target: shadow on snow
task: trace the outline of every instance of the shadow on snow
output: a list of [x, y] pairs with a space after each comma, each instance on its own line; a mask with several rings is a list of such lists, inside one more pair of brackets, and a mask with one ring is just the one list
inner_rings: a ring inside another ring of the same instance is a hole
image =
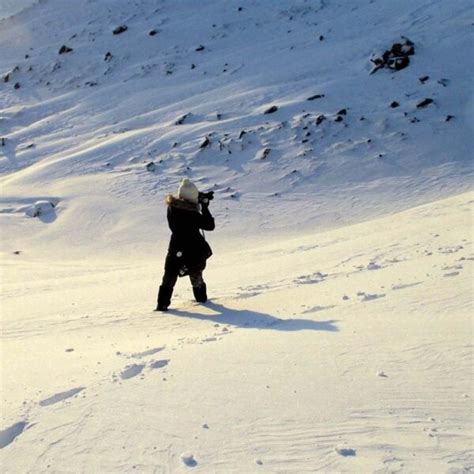
[[239, 310], [227, 308], [223, 305], [212, 302], [208, 302], [204, 305], [217, 313], [214, 315], [206, 315], [185, 311], [170, 309], [168, 313], [177, 316], [210, 321], [214, 323], [227, 324], [237, 327], [261, 329], [270, 329], [282, 331], [293, 331], [308, 330], [337, 332], [336, 320], [319, 321], [315, 321], [307, 319], [281, 319], [267, 314], [249, 310]]

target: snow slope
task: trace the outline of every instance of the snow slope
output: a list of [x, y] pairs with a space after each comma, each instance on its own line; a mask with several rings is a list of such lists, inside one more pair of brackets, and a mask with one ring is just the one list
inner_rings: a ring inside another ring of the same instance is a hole
[[[19, 265], [12, 256], [8, 258], [5, 285], [2, 398], [4, 431], [0, 435], [3, 472], [183, 472], [189, 469], [181, 460], [181, 453], [192, 452], [196, 471], [225, 473], [282, 472], [470, 472], [474, 467], [472, 448], [472, 260], [472, 192], [369, 222], [270, 245], [261, 244], [250, 251], [230, 250], [217, 256], [207, 273], [213, 300], [204, 307], [190, 303], [191, 289], [180, 281], [172, 309], [166, 315], [150, 312], [150, 295], [155, 291], [156, 265], [101, 262], [93, 273], [87, 261], [72, 267], [58, 262], [45, 265], [33, 260]], [[335, 449], [355, 449], [355, 456], [342, 456]]]
[[[182, 1], [75, 1], [48, 0], [2, 22], [0, 41], [1, 75], [10, 74], [8, 83], [1, 83], [1, 136], [7, 139], [0, 151], [3, 246], [7, 252], [18, 250], [60, 256], [113, 253], [149, 255], [168, 234], [161, 222], [163, 199], [186, 174], [204, 188], [215, 188], [218, 197], [215, 206], [221, 236], [234, 236], [244, 228], [251, 234], [278, 236], [303, 229], [309, 231], [352, 223], [470, 189], [472, 181], [473, 111], [472, 78], [472, 3], [468, 1], [337, 1], [249, 2]], [[370, 76], [370, 56], [390, 47], [403, 34], [415, 42], [416, 52], [408, 68], [394, 74], [384, 69]], [[24, 219], [23, 207], [45, 197], [58, 205], [55, 215], [46, 223]], [[424, 109], [415, 107], [426, 97], [435, 101]], [[115, 36], [111, 31], [124, 23], [129, 30]], [[57, 54], [63, 44], [74, 50], [68, 54]], [[148, 173], [144, 164], [155, 161], [156, 170]], [[341, 109], [348, 111], [341, 122], [334, 122]], [[263, 113], [273, 104], [280, 108], [273, 114]], [[199, 148], [206, 137], [210, 138], [210, 147]], [[317, 94], [325, 94], [321, 99], [306, 100]], [[320, 114], [327, 118], [317, 125]], [[271, 152], [262, 160], [265, 148]], [[390, 108], [394, 100], [401, 106]]]
[[[2, 472], [328, 472], [400, 472], [461, 473], [474, 471], [472, 357], [473, 116], [472, 57], [473, 5], [469, 0], [295, 0], [291, 1], [139, 0], [42, 0], [12, 16], [0, 11], [0, 55], [0, 245], [2, 300], [0, 463]], [[207, 236], [214, 250], [206, 272], [211, 302], [196, 306], [188, 282], [179, 281], [169, 314], [152, 313], [169, 236], [163, 201], [185, 176], [217, 194], [211, 206], [218, 228]], [[370, 59], [403, 36], [410, 38], [417, 48], [408, 68], [396, 73], [383, 69], [372, 75]], [[425, 107], [417, 107], [426, 97], [434, 101]], [[73, 51], [58, 54], [64, 44]], [[112, 34], [122, 24], [127, 31]]]

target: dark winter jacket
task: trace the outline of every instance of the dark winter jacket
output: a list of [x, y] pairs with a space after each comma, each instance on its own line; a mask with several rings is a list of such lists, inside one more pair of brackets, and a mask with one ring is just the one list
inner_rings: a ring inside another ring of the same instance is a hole
[[168, 206], [167, 217], [169, 226], [172, 233], [165, 265], [167, 269], [178, 271], [179, 276], [183, 276], [195, 271], [203, 270], [206, 265], [206, 260], [212, 255], [212, 251], [200, 230], [212, 231], [215, 227], [214, 219], [210, 213], [207, 205], [201, 206], [201, 213], [199, 210], [199, 205], [177, 198], [172, 195], [168, 195], [166, 202]]

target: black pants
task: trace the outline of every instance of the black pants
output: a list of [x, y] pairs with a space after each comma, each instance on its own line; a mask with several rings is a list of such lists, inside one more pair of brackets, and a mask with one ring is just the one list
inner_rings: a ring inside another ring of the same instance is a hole
[[[165, 272], [163, 276], [162, 282], [162, 286], [172, 290], [174, 287], [178, 278], [178, 270], [173, 268], [165, 268]], [[203, 279], [202, 270], [199, 270], [190, 272], [189, 276], [191, 283], [193, 287], [202, 287], [205, 283]]]

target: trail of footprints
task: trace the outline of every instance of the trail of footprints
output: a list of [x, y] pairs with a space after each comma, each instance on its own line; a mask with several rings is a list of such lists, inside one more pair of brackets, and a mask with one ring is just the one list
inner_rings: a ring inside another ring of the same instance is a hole
[[[152, 356], [165, 349], [163, 347], [157, 347], [140, 352], [128, 354], [117, 352], [116, 355], [131, 359], [139, 360], [139, 362], [128, 364], [117, 374], [113, 372], [111, 381], [116, 382], [120, 380], [127, 381], [138, 376], [144, 379], [145, 368], [149, 371], [164, 369], [168, 366], [170, 359], [163, 359], [143, 361], [144, 358]], [[24, 432], [36, 424], [30, 421], [28, 413], [22, 416], [23, 419], [0, 431], [0, 450], [11, 444]], [[34, 404], [34, 406], [44, 408], [76, 397], [87, 388], [83, 386], [78, 386], [65, 391], [54, 394]], [[66, 352], [72, 352], [72, 349], [66, 349]]]
[[[112, 373], [112, 382], [128, 381], [139, 376], [142, 380], [147, 373], [157, 370], [166, 370], [171, 359], [161, 359], [143, 360], [164, 350], [164, 347], [156, 347], [139, 352], [127, 354], [127, 353], [116, 352], [117, 356], [136, 361], [125, 366], [117, 373]], [[23, 433], [34, 425], [25, 415], [23, 419], [0, 431], [0, 450], [10, 445]], [[86, 387], [80, 386], [65, 391], [59, 392], [39, 401], [37, 405], [42, 408], [66, 401], [77, 396], [86, 390]], [[197, 338], [181, 338], [177, 344], [192, 343], [205, 343], [218, 341], [224, 336], [230, 334], [229, 325], [222, 326], [216, 322], [213, 335]], [[474, 261], [474, 255], [463, 256], [441, 268], [443, 278], [450, 278], [458, 276], [464, 268], [464, 263]], [[338, 277], [342, 274], [330, 274], [319, 272], [300, 276], [292, 280], [293, 285], [310, 284], [318, 284], [323, 282], [330, 276]], [[365, 265], [354, 266], [355, 272], [379, 270], [402, 261], [403, 259], [393, 258], [384, 261], [385, 265], [374, 260]], [[270, 289], [272, 285], [258, 285], [241, 288], [240, 297], [252, 297]], [[361, 302], [369, 302], [385, 297], [387, 293], [368, 293], [364, 291], [358, 291], [356, 297]], [[464, 245], [443, 246], [437, 249], [439, 253], [446, 255], [452, 255], [464, 250]], [[414, 282], [393, 284], [390, 289], [395, 291], [413, 287], [422, 284], [422, 280]], [[324, 306], [317, 306], [309, 308], [304, 305], [305, 309], [301, 313], [312, 313], [332, 309], [336, 305]], [[434, 254], [429, 250], [423, 250], [423, 256], [428, 257]], [[341, 300], [351, 300], [349, 296], [343, 295]], [[74, 349], [66, 349], [66, 352], [72, 352]]]
[[[239, 298], [248, 298], [257, 296], [269, 290], [275, 289], [281, 286], [315, 284], [323, 283], [330, 278], [344, 277], [364, 271], [377, 271], [399, 263], [407, 261], [407, 257], [394, 256], [380, 261], [378, 257], [371, 260], [366, 264], [353, 265], [354, 270], [350, 271], [330, 274], [318, 271], [310, 274], [301, 275], [289, 281], [280, 281], [273, 284], [252, 285], [245, 287], [240, 287], [238, 292], [235, 296]], [[464, 263], [474, 261], [474, 256], [470, 255], [468, 256], [463, 256], [441, 268], [443, 272], [442, 277], [449, 278], [459, 276], [464, 268]], [[361, 302], [367, 302], [376, 300], [387, 296], [386, 292], [376, 293], [369, 293], [365, 291], [358, 291], [354, 296]], [[457, 245], [447, 245], [438, 247], [436, 252], [443, 255], [450, 256], [456, 254], [461, 251], [465, 250], [465, 246], [461, 244]], [[393, 283], [390, 289], [393, 291], [401, 290], [421, 285], [424, 281], [413, 281], [409, 282], [403, 282]], [[305, 309], [302, 313], [309, 313], [334, 308], [335, 304], [330, 306], [320, 306]], [[431, 250], [425, 248], [422, 252], [423, 257], [430, 257], [435, 253]], [[345, 301], [352, 299], [345, 293], [341, 299]], [[345, 264], [355, 257], [351, 257], [345, 261], [341, 262], [339, 266]], [[468, 243], [467, 238], [462, 243]], [[361, 254], [356, 257], [362, 257]]]

